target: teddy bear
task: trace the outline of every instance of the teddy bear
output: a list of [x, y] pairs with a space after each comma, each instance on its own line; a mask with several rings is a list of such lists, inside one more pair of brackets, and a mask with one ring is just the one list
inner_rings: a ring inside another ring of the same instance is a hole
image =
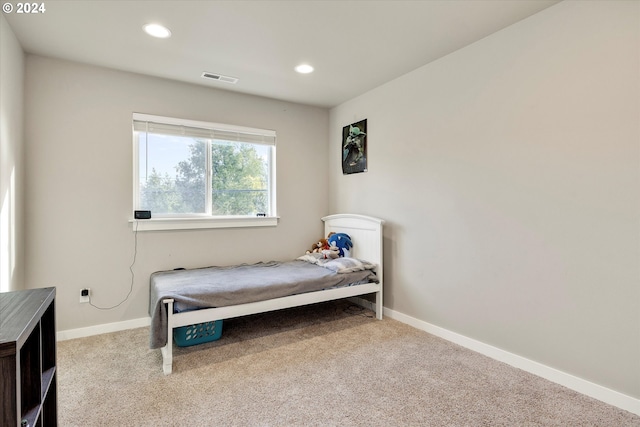
[[326, 249], [322, 249], [321, 253], [324, 259], [334, 259], [340, 257], [339, 249], [337, 246], [333, 245]]
[[329, 249], [328, 239], [322, 238], [320, 240], [312, 245], [311, 249], [306, 252], [307, 254], [312, 253], [322, 253], [323, 250], [325, 250]]
[[336, 255], [340, 248], [331, 248], [330, 245], [329, 240], [332, 236], [336, 234], [335, 232], [331, 232], [327, 234], [327, 238], [322, 238], [317, 242], [312, 245], [311, 249], [306, 251], [307, 254], [314, 253], [318, 253], [323, 254], [324, 251], [328, 251], [324, 255], [324, 259], [332, 258], [336, 258], [343, 255]]

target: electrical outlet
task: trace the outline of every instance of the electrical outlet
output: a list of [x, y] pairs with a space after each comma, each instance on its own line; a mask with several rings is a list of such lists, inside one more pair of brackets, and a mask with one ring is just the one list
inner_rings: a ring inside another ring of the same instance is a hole
[[88, 288], [83, 288], [82, 290], [81, 288], [79, 302], [82, 303], [88, 303], [90, 300], [90, 289]]

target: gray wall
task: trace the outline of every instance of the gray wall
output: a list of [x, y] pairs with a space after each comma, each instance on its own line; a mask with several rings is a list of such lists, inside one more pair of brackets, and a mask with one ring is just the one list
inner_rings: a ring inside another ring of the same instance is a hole
[[[27, 170], [26, 231], [26, 282], [29, 288], [57, 286], [58, 330], [64, 330], [147, 317], [149, 274], [157, 270], [292, 258], [302, 253], [323, 231], [320, 217], [328, 213], [326, 201], [328, 197], [327, 145], [329, 124], [328, 110], [240, 94], [37, 56], [28, 55], [26, 62], [26, 164]], [[100, 311], [79, 302], [79, 290], [84, 287], [92, 288], [94, 304], [111, 307], [127, 295], [131, 281], [129, 270], [134, 251], [134, 236], [129, 220], [132, 216], [132, 112], [143, 113], [277, 130], [277, 193], [279, 226], [267, 228], [148, 232], [139, 232], [133, 293], [127, 302], [112, 311]]]
[[[640, 128], [639, 30], [640, 2], [565, 1], [331, 110], [330, 209], [369, 214], [388, 220], [385, 236], [385, 306], [389, 308], [637, 398], [640, 397], [640, 339], [639, 226]], [[369, 173], [343, 176], [340, 167], [340, 138], [342, 126], [368, 118]]]
[[[149, 273], [161, 269], [291, 258], [323, 232], [318, 218], [329, 212], [367, 213], [386, 219], [386, 307], [630, 395], [640, 398], [640, 289], [638, 285], [639, 211], [639, 2], [564, 2], [327, 112], [325, 110], [29, 55], [26, 60], [24, 138], [22, 134], [23, 54], [1, 16], [2, 204], [10, 187], [5, 171], [16, 168], [15, 217], [6, 222], [17, 237], [11, 284], [23, 273], [27, 287], [58, 286], [58, 330], [146, 317]], [[119, 302], [129, 290], [134, 238], [128, 221], [131, 216], [131, 115], [132, 111], [274, 129], [278, 132], [278, 207], [282, 220], [277, 228], [154, 232], [139, 233], [133, 295], [119, 309], [103, 312], [78, 303], [79, 288], [91, 286], [96, 304], [109, 305]], [[365, 118], [369, 120], [369, 173], [342, 177], [339, 164], [341, 127]], [[26, 165], [26, 187], [19, 169]], [[25, 211], [21, 210], [20, 194], [25, 194]], [[312, 181], [313, 192], [300, 185]]]
[[24, 183], [23, 98], [25, 61], [23, 52], [16, 38], [4, 17], [0, 14], [0, 76], [0, 292], [22, 289], [24, 281], [24, 265], [23, 261], [24, 247], [24, 224], [22, 220], [24, 203]]

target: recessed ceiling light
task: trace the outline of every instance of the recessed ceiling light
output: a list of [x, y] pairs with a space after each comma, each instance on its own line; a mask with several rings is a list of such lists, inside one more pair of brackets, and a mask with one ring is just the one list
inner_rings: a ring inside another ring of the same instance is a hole
[[310, 73], [314, 71], [314, 68], [311, 66], [307, 64], [301, 64], [297, 66], [296, 65], [295, 70], [299, 73], [306, 74]]
[[171, 36], [171, 31], [167, 28], [159, 24], [147, 24], [142, 27], [146, 33], [154, 37], [161, 38], [167, 38]]

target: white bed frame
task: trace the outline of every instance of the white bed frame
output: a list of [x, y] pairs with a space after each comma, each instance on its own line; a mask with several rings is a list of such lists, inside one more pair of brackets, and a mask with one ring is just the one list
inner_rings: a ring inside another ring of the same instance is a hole
[[168, 374], [172, 373], [173, 351], [173, 329], [179, 327], [218, 320], [226, 319], [333, 300], [353, 297], [369, 294], [375, 294], [375, 310], [377, 319], [382, 319], [383, 307], [383, 239], [382, 228], [384, 221], [380, 219], [362, 215], [348, 214], [337, 214], [321, 218], [325, 225], [325, 236], [330, 232], [341, 232], [349, 234], [354, 244], [350, 256], [366, 260], [377, 264], [376, 272], [379, 282], [312, 292], [245, 304], [197, 310], [178, 313], [173, 313], [173, 299], [164, 299], [163, 303], [167, 304], [168, 322], [167, 344], [161, 348], [163, 359], [163, 373]]

